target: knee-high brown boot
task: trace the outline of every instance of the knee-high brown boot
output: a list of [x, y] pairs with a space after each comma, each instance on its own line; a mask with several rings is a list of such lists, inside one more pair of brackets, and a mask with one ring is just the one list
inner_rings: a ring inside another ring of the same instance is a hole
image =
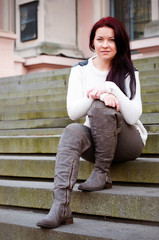
[[78, 173], [79, 164], [79, 160], [81, 153], [85, 151], [90, 145], [90, 143], [88, 139], [83, 132], [78, 130], [78, 124], [70, 124], [64, 131], [61, 138], [58, 149], [58, 152], [56, 156], [55, 176], [54, 183], [54, 197], [53, 204], [48, 214], [41, 220], [37, 222], [37, 226], [45, 228], [55, 228], [63, 224], [68, 224], [73, 223], [72, 213], [70, 209], [69, 204], [71, 200], [71, 195], [72, 189], [76, 181]]
[[95, 151], [95, 162], [94, 169], [90, 177], [83, 183], [79, 185], [78, 189], [88, 191], [94, 191], [101, 190], [107, 187], [107, 189], [112, 187], [112, 181], [110, 175], [110, 166], [112, 161], [114, 157], [117, 141], [117, 135], [120, 131], [121, 124], [122, 122], [122, 118], [121, 113], [117, 112], [114, 108], [107, 107], [99, 100], [93, 101], [93, 103], [89, 111], [88, 110], [88, 115], [90, 123], [92, 136], [94, 141]]

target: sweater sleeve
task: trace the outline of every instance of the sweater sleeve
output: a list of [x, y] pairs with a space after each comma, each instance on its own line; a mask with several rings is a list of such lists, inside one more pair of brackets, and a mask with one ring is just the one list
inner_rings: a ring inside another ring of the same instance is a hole
[[89, 109], [90, 108], [93, 101], [93, 99], [91, 98], [87, 98], [87, 97], [84, 93], [84, 88], [82, 78], [82, 74], [80, 70], [80, 68], [82, 67], [78, 66], [73, 68], [72, 67], [69, 79], [68, 89], [67, 98], [67, 111], [69, 116], [72, 120], [76, 120], [78, 119], [86, 116]]
[[[123, 117], [127, 123], [131, 125], [136, 123], [139, 119], [142, 113], [142, 107], [141, 96], [140, 87], [139, 76], [139, 72], [137, 71], [135, 71], [136, 83], [136, 93], [134, 97], [130, 101], [129, 97], [126, 96], [114, 82], [106, 82], [106, 92], [111, 93], [116, 96], [120, 104], [120, 112], [122, 113]], [[126, 90], [129, 96], [130, 91], [129, 86], [129, 84], [130, 80], [128, 76], [125, 80], [126, 88]]]

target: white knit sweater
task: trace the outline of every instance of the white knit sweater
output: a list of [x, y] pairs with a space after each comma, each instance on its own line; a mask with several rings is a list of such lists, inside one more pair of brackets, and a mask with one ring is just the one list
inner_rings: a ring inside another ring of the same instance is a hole
[[[105, 83], [105, 87], [106, 93], [109, 92], [116, 96], [120, 104], [120, 111], [123, 117], [128, 124], [135, 126], [140, 133], [142, 139], [145, 146], [147, 136], [147, 132], [139, 119], [142, 113], [142, 108], [140, 88], [139, 73], [138, 71], [135, 71], [136, 83], [136, 94], [132, 100], [129, 99], [130, 95], [130, 90], [129, 85], [130, 79], [128, 76], [125, 80], [125, 84], [127, 96], [126, 96], [114, 82], [106, 81], [105, 82], [108, 71], [99, 71], [94, 65], [92, 61], [93, 57], [88, 59], [88, 64], [83, 66], [77, 65], [72, 68], [70, 73], [68, 90], [67, 99], [67, 109], [69, 117], [73, 120], [77, 120], [78, 119], [86, 116], [86, 120], [84, 124], [89, 127], [90, 127], [89, 121], [87, 113], [91, 105], [94, 100], [90, 97], [89, 99], [86, 95], [87, 90], [91, 88]], [[101, 95], [101, 100], [105, 97]]]

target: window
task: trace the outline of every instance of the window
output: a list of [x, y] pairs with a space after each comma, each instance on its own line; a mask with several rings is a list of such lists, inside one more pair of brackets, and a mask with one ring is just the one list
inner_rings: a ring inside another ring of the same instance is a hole
[[34, 2], [27, 3], [22, 5], [20, 5], [20, 36], [21, 42], [29, 41], [30, 40], [36, 39], [38, 38], [37, 23], [37, 15], [38, 1], [34, 1]]
[[152, 19], [151, 14], [152, 16], [151, 9], [151, 0], [110, 0], [110, 6], [111, 16], [112, 16], [120, 20], [123, 24], [130, 38], [130, 40], [140, 39], [144, 37], [144, 30], [146, 26], [151, 20]]

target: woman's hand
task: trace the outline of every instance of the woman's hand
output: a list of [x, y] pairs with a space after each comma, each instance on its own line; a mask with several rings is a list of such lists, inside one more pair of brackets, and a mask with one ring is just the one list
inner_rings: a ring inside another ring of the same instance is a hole
[[103, 85], [89, 89], [87, 92], [87, 96], [88, 98], [91, 97], [95, 100], [95, 99], [99, 99], [101, 94], [105, 93], [105, 84], [103, 84]]
[[113, 94], [109, 93], [104, 97], [103, 101], [105, 104], [107, 106], [115, 108], [116, 106], [116, 110], [119, 111], [120, 110], [120, 106], [119, 102], [115, 96]]

